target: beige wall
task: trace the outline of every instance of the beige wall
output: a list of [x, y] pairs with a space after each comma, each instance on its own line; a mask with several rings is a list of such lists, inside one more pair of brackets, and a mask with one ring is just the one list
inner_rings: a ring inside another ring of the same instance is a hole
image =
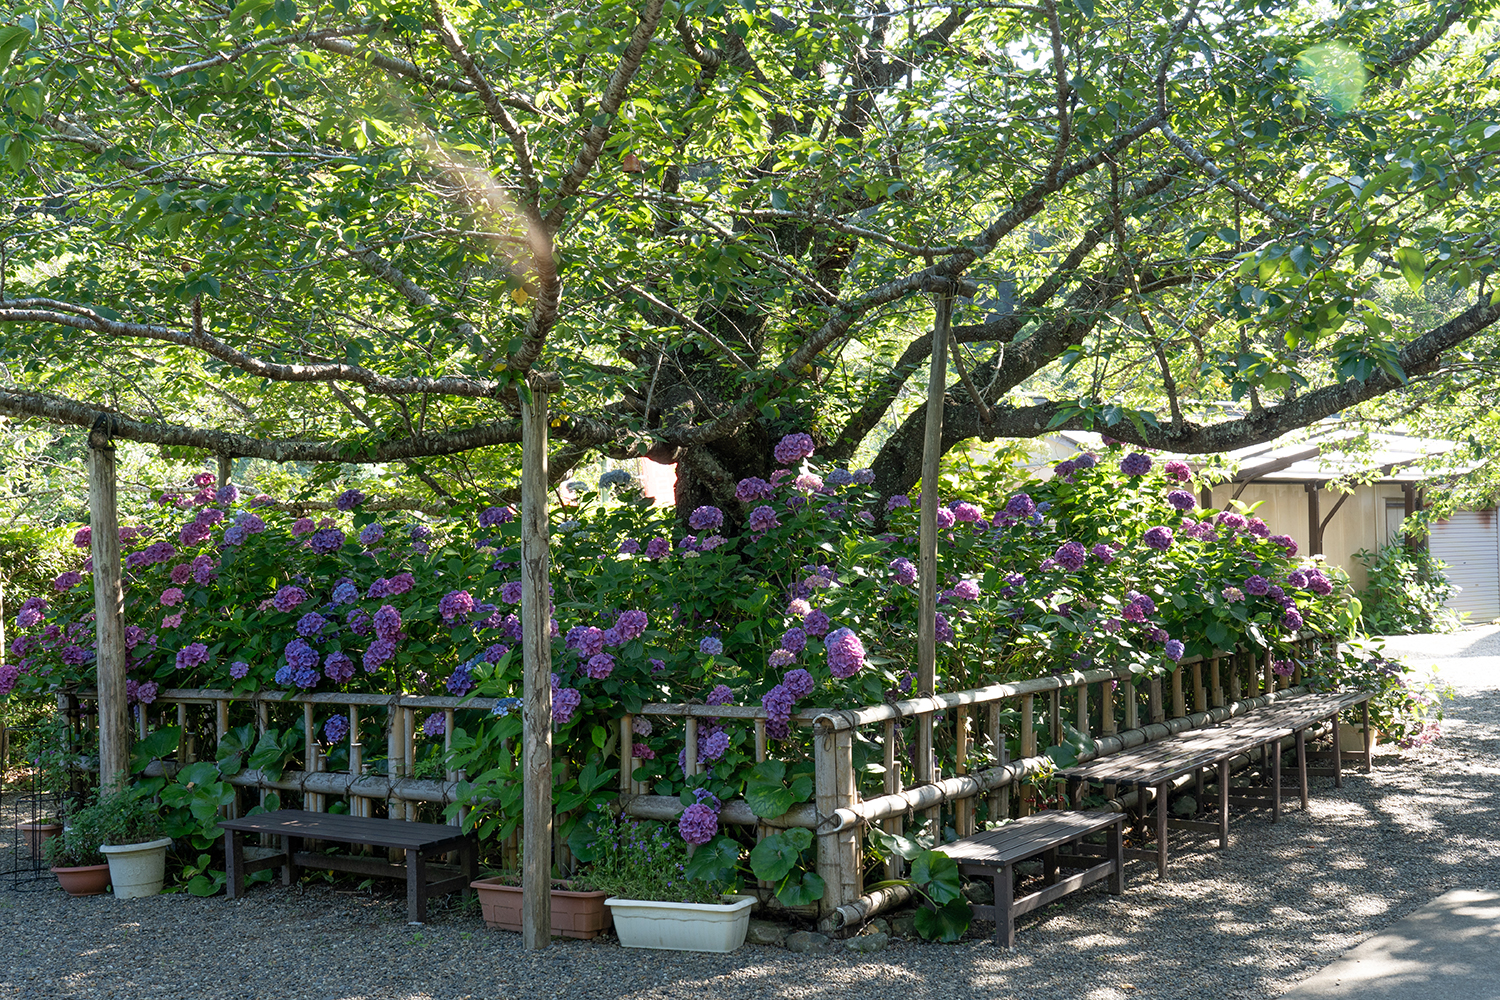
[[[1329, 563], [1344, 568], [1356, 590], [1365, 586], [1365, 570], [1354, 554], [1363, 549], [1377, 551], [1386, 541], [1386, 500], [1403, 498], [1401, 484], [1359, 485], [1333, 516], [1324, 531], [1323, 554]], [[1267, 522], [1273, 533], [1289, 535], [1298, 541], [1299, 555], [1309, 555], [1308, 496], [1302, 483], [1252, 483], [1239, 495], [1238, 502], [1247, 506], [1259, 504], [1254, 514]], [[1214, 508], [1226, 508], [1238, 484], [1221, 484], [1213, 489]], [[1320, 516], [1325, 519], [1343, 494], [1325, 489], [1319, 491]]]

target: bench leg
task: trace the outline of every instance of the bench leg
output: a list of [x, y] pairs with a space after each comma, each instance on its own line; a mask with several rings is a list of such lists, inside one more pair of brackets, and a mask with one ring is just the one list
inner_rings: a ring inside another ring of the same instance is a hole
[[1306, 729], [1298, 729], [1296, 737], [1296, 744], [1299, 792], [1301, 809], [1305, 811], [1309, 808], [1309, 788], [1307, 768], [1306, 741]]
[[424, 857], [419, 849], [406, 849], [408, 920], [414, 922], [425, 922], [427, 883]]
[[477, 849], [477, 843], [471, 838], [465, 841], [459, 853], [463, 872], [466, 882], [462, 889], [462, 899], [466, 902], [473, 896], [474, 891], [468, 883], [477, 880], [479, 876]]
[[1372, 771], [1373, 763], [1373, 747], [1374, 735], [1370, 727], [1369, 710], [1369, 701], [1367, 700], [1361, 703], [1364, 738], [1364, 772], [1368, 774]]
[[1007, 948], [1014, 947], [1014, 920], [1013, 915], [1014, 891], [1013, 864], [1006, 864], [995, 872], [994, 879], [995, 911], [995, 942], [997, 946]]
[[226, 885], [227, 897], [232, 900], [241, 897], [244, 893], [244, 856], [242, 835], [236, 830], [225, 830]]
[[1332, 718], [1332, 734], [1335, 787], [1342, 788], [1342, 756], [1340, 726], [1338, 715], [1336, 712]]
[[1168, 794], [1170, 786], [1170, 781], [1157, 786], [1156, 823], [1158, 876], [1165, 877], [1167, 871], [1168, 851], [1167, 839], [1168, 835]]
[[295, 862], [295, 855], [301, 848], [301, 838], [285, 834], [282, 839], [285, 856], [282, 868], [282, 881], [284, 886], [290, 886], [296, 882], [298, 877], [297, 866]]
[[1107, 883], [1107, 889], [1110, 894], [1118, 895], [1122, 893], [1124, 888], [1123, 822], [1122, 818], [1109, 828], [1107, 835], [1107, 855], [1113, 869]]
[[1227, 849], [1228, 845], [1229, 813], [1229, 762], [1225, 760], [1220, 760], [1217, 765], [1219, 798], [1218, 811], [1218, 821], [1220, 845], [1220, 849]]
[[1279, 822], [1281, 811], [1281, 799], [1282, 795], [1281, 782], [1281, 744], [1279, 738], [1266, 746], [1271, 758], [1272, 819], [1273, 823]]
[[1050, 848], [1042, 853], [1043, 871], [1043, 886], [1049, 886], [1055, 884], [1057, 880], [1057, 873], [1059, 868], [1058, 859], [1058, 852], [1056, 848]]

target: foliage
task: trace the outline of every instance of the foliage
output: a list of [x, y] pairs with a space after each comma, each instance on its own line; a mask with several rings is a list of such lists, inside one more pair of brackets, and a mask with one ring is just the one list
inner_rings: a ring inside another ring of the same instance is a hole
[[38, 790], [60, 804], [65, 814], [68, 810], [68, 800], [72, 791], [73, 774], [85, 761], [75, 748], [71, 725], [66, 715], [55, 711], [41, 717], [31, 730], [26, 740], [25, 749], [26, 760], [36, 771]]
[[915, 915], [915, 927], [922, 938], [952, 943], [960, 939], [970, 926], [973, 914], [972, 907], [962, 892], [962, 884], [957, 863], [939, 849], [935, 850], [925, 846], [918, 837], [887, 833], [872, 826], [868, 837], [880, 856], [895, 854], [910, 863], [909, 878], [884, 881], [870, 888], [898, 885], [909, 885], [925, 904]]
[[1446, 577], [1446, 566], [1425, 548], [1409, 546], [1398, 540], [1388, 544], [1375, 553], [1363, 549], [1355, 555], [1367, 569], [1367, 585], [1357, 595], [1362, 607], [1362, 624], [1369, 633], [1377, 635], [1398, 635], [1454, 631], [1462, 625], [1462, 616], [1446, 607], [1445, 602], [1458, 590]]
[[903, 493], [917, 476], [921, 413], [908, 382], [926, 363], [924, 292], [959, 289], [955, 329], [975, 390], [954, 384], [945, 443], [1092, 425], [1152, 445], [1207, 452], [1254, 442], [1406, 385], [1476, 368], [1463, 348], [1491, 357], [1495, 156], [1492, 4], [1346, 5], [1322, 17], [1263, 0], [1212, 0], [1157, 9], [1108, 0], [1052, 5], [676, 3], [594, 0], [570, 6], [381, 0], [114, 8], [87, 0], [68, 5], [13, 3], [0, 30], [0, 162], [6, 181], [2, 412], [88, 427], [108, 407], [119, 433], [187, 456], [211, 449], [297, 460], [414, 462], [456, 494], [471, 468], [450, 451], [516, 441], [515, 385], [542, 366], [564, 374], [555, 427], [564, 467], [588, 449], [680, 459], [686, 511], [765, 471], [762, 443], [804, 424], [841, 459], [874, 447], [881, 494]]
[[724, 890], [723, 884], [690, 877], [686, 870], [690, 859], [688, 846], [665, 826], [624, 817], [614, 820], [605, 812], [598, 815], [592, 824], [593, 865], [588, 876], [590, 882], [613, 897], [667, 902], [720, 903]]
[[126, 787], [101, 792], [93, 803], [73, 813], [70, 819], [70, 826], [76, 828], [81, 826], [90, 837], [100, 836], [99, 844], [114, 846], [144, 843], [163, 837], [163, 828], [154, 803], [147, 792], [141, 789]]
[[[1383, 644], [1376, 640], [1345, 643], [1336, 654], [1317, 657], [1303, 665], [1304, 680], [1316, 689], [1368, 690], [1376, 693], [1369, 703], [1370, 724], [1377, 733], [1404, 746], [1427, 746], [1439, 738], [1444, 715], [1443, 702], [1455, 698], [1455, 692], [1451, 685], [1441, 679], [1436, 668], [1419, 673], [1385, 656]], [[1359, 713], [1351, 712], [1345, 722], [1352, 724], [1358, 721]]]

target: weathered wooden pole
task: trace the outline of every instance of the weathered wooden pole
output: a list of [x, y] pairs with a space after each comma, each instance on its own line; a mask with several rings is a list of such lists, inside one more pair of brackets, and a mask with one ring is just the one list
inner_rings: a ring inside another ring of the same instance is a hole
[[552, 801], [552, 708], [550, 626], [548, 499], [548, 392], [560, 386], [556, 377], [536, 376], [531, 379], [529, 397], [522, 401], [521, 551], [522, 585], [521, 611], [524, 687], [522, 750], [523, 779], [522, 936], [526, 949], [545, 949], [550, 943], [550, 894], [553, 824]]
[[[937, 566], [939, 484], [949, 327], [953, 300], [949, 294], [939, 294], [936, 301], [927, 401], [920, 498], [919, 629], [917, 696], [930, 696], [935, 693]], [[931, 712], [918, 716], [916, 775], [919, 784], [933, 781], [933, 721]], [[941, 810], [935, 809], [927, 813], [934, 823], [937, 844], [941, 842], [941, 830], [937, 828]]]
[[107, 434], [97, 426], [89, 435], [89, 486], [91, 541], [96, 624], [96, 666], [99, 748], [99, 773], [102, 787], [110, 787], [126, 782], [129, 773], [130, 721], [127, 709], [126, 680], [127, 663], [123, 619], [123, 600], [116, 492], [116, 454]]

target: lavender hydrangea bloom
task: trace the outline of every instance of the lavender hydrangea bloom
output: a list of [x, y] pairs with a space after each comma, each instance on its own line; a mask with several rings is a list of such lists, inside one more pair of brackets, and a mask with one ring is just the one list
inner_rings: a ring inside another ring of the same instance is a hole
[[1319, 569], [1307, 573], [1308, 579], [1307, 589], [1320, 596], [1327, 596], [1333, 592], [1333, 584]]
[[1305, 571], [1299, 569], [1290, 571], [1286, 578], [1286, 582], [1290, 585], [1299, 589], [1307, 589], [1309, 577]]
[[287, 686], [292, 683], [293, 669], [290, 665], [284, 664], [275, 672], [273, 679], [276, 684]]
[[354, 608], [346, 615], [346, 623], [354, 634], [365, 637], [373, 632], [373, 622], [369, 614], [359, 608]]
[[1282, 625], [1293, 632], [1301, 628], [1304, 622], [1303, 616], [1295, 609], [1287, 609], [1284, 613], [1282, 620]]
[[631, 641], [643, 635], [649, 624], [649, 617], [643, 610], [626, 609], [617, 616], [615, 627], [625, 642]]
[[324, 741], [329, 744], [337, 744], [343, 741], [349, 732], [349, 721], [344, 715], [334, 715], [325, 722], [322, 729]]
[[293, 611], [308, 599], [307, 593], [301, 588], [294, 585], [285, 585], [278, 590], [272, 601], [274, 607], [278, 612], [287, 613]]
[[1128, 476], [1138, 476], [1143, 475], [1150, 471], [1152, 464], [1150, 457], [1140, 452], [1132, 452], [1120, 461], [1120, 471]]
[[1231, 586], [1225, 586], [1221, 592], [1226, 601], [1233, 602], [1237, 602], [1245, 600], [1245, 593], [1241, 589]]
[[592, 679], [603, 680], [610, 676], [615, 666], [614, 656], [601, 652], [590, 657], [586, 662], [584, 669], [586, 674]]
[[466, 615], [474, 609], [474, 601], [469, 592], [462, 590], [456, 590], [448, 593], [439, 601], [439, 611], [445, 622], [451, 622], [461, 615]]
[[446, 731], [446, 716], [442, 711], [430, 713], [424, 720], [421, 727], [423, 734], [430, 738], [444, 735]]
[[789, 466], [800, 460], [811, 457], [814, 453], [814, 443], [810, 435], [802, 432], [785, 435], [775, 447], [773, 454], [777, 463], [783, 466]]
[[981, 507], [967, 502], [959, 501], [949, 505], [956, 521], [962, 523], [977, 523], [983, 521], [983, 513]]
[[296, 632], [304, 638], [311, 639], [319, 637], [327, 624], [327, 619], [320, 614], [313, 612], [303, 616], [296, 624]]
[[825, 481], [828, 486], [836, 488], [841, 488], [846, 487], [852, 484], [854, 480], [853, 475], [845, 468], [840, 467], [835, 469], [830, 472]]
[[323, 555], [331, 554], [340, 550], [345, 542], [344, 532], [336, 528], [325, 528], [314, 533], [309, 541], [309, 545], [313, 552]]
[[648, 541], [645, 550], [645, 556], [652, 560], [660, 560], [669, 554], [671, 550], [671, 544], [668, 538], [662, 537], [654, 537]]
[[1248, 533], [1257, 538], [1269, 538], [1270, 534], [1270, 528], [1262, 519], [1255, 517], [1250, 517], [1247, 523], [1247, 529]]
[[1243, 583], [1243, 588], [1246, 593], [1255, 596], [1264, 596], [1268, 594], [1270, 589], [1270, 583], [1265, 577], [1255, 574], [1246, 578]]
[[395, 641], [391, 639], [379, 638], [370, 644], [363, 657], [363, 668], [366, 673], [373, 673], [392, 658], [395, 653]]
[[719, 508], [709, 505], [702, 505], [693, 510], [689, 517], [689, 527], [696, 531], [711, 531], [720, 528], [724, 521], [724, 514]]
[[1230, 511], [1220, 513], [1214, 520], [1216, 524], [1236, 532], [1243, 530], [1247, 527], [1247, 521], [1241, 514]]
[[793, 627], [784, 632], [780, 641], [780, 646], [794, 654], [799, 654], [804, 650], [807, 644], [807, 633], [803, 628]]
[[938, 529], [945, 530], [952, 528], [956, 522], [957, 518], [953, 510], [946, 507], [940, 507], [936, 512], [936, 521]]
[[760, 505], [751, 511], [747, 520], [748, 528], [757, 533], [763, 533], [780, 526], [775, 509], [767, 505]]
[[1052, 557], [1055, 561], [1067, 571], [1076, 572], [1084, 567], [1087, 557], [1087, 552], [1081, 544], [1075, 541], [1068, 541], [1059, 546]]
[[747, 477], [739, 482], [736, 489], [736, 499], [743, 504], [768, 499], [774, 494], [774, 487], [766, 481], [758, 477]]
[[250, 669], [248, 663], [241, 661], [236, 661], [230, 665], [229, 674], [233, 679], [237, 680], [242, 679], [248, 675]]
[[248, 540], [249, 532], [243, 524], [235, 524], [226, 529], [222, 537], [223, 546], [232, 547], [243, 545]]
[[978, 599], [982, 590], [976, 581], [965, 579], [957, 582], [952, 589], [953, 596], [959, 599], [971, 601]]
[[1288, 535], [1271, 535], [1268, 540], [1272, 543], [1282, 548], [1289, 557], [1297, 555], [1298, 550], [1298, 543]]
[[328, 654], [324, 661], [324, 675], [330, 680], [338, 684], [347, 683], [354, 677], [355, 667], [353, 659], [342, 651], [335, 651]]
[[848, 627], [841, 627], [828, 634], [824, 640], [830, 671], [835, 678], [843, 679], [855, 675], [865, 664], [865, 650], [857, 635]]
[[352, 488], [340, 494], [335, 500], [335, 505], [338, 510], [347, 512], [355, 509], [365, 501], [366, 495], [356, 488]]
[[793, 653], [783, 648], [774, 649], [768, 656], [767, 661], [769, 667], [777, 669], [791, 665], [796, 662], [796, 655]]
[[897, 584], [905, 586], [909, 586], [915, 583], [918, 577], [917, 567], [908, 559], [901, 557], [897, 557], [890, 562], [889, 567]]
[[1098, 543], [1092, 547], [1091, 552], [1093, 556], [1105, 564], [1108, 565], [1114, 562], [1116, 557], [1114, 551], [1108, 544], [1102, 543]]
[[706, 805], [695, 803], [686, 808], [679, 818], [679, 832], [683, 840], [689, 845], [698, 846], [708, 843], [718, 833], [718, 814]]
[[83, 526], [76, 531], [73, 537], [73, 544], [79, 548], [89, 548], [91, 545], [92, 532], [90, 526]]
[[1089, 452], [1083, 452], [1073, 458], [1074, 467], [1078, 470], [1085, 470], [1095, 467], [1098, 463], [1097, 457]]
[[379, 639], [394, 642], [399, 634], [402, 626], [402, 619], [399, 610], [390, 605], [383, 605], [375, 614], [373, 618], [374, 631]]
[[350, 580], [344, 578], [336, 584], [331, 593], [331, 600], [336, 605], [345, 605], [352, 604], [359, 599], [358, 587]]
[[641, 552], [641, 545], [639, 541], [633, 538], [628, 537], [622, 540], [617, 551], [620, 554], [625, 554], [632, 555]]
[[82, 580], [82, 574], [77, 571], [68, 571], [59, 575], [54, 581], [54, 589], [59, 592], [67, 591], [78, 585]]
[[1143, 537], [1144, 544], [1151, 548], [1164, 551], [1170, 548], [1173, 542], [1173, 529], [1163, 526], [1157, 526], [1148, 530]]
[[1175, 508], [1182, 511], [1193, 510], [1197, 502], [1191, 493], [1183, 490], [1174, 490], [1169, 492], [1166, 497], [1167, 501]]
[[935, 629], [934, 634], [936, 642], [949, 645], [955, 641], [955, 633], [947, 616], [941, 612], [935, 612]]
[[1164, 650], [1164, 655], [1169, 659], [1175, 662], [1180, 661], [1185, 652], [1185, 647], [1184, 643], [1177, 639], [1169, 639], [1165, 641]]
[[199, 511], [195, 518], [194, 523], [204, 527], [211, 527], [218, 524], [224, 520], [224, 516], [223, 512], [215, 508], [206, 508]]
[[384, 527], [378, 522], [371, 522], [362, 529], [358, 536], [359, 542], [367, 548], [372, 547], [384, 539], [386, 533]]
[[176, 660], [176, 669], [180, 670], [198, 667], [206, 663], [209, 657], [207, 644], [199, 642], [194, 642], [177, 653]]
[[284, 650], [284, 654], [288, 664], [297, 669], [316, 667], [321, 658], [317, 651], [304, 640], [298, 637], [287, 644]]
[[556, 688], [553, 692], [553, 718], [556, 725], [563, 725], [568, 723], [581, 703], [581, 693], [575, 688]]
[[1185, 463], [1179, 460], [1171, 460], [1165, 463], [1164, 470], [1168, 478], [1178, 482], [1187, 482], [1191, 477], [1191, 472], [1189, 466]]
[[705, 699], [705, 704], [712, 706], [724, 705], [732, 703], [733, 698], [732, 689], [723, 683], [715, 685]]
[[888, 498], [885, 505], [886, 512], [889, 513], [902, 508], [908, 508], [912, 505], [909, 496], [905, 494], [895, 494]]
[[803, 627], [809, 636], [819, 638], [826, 636], [831, 626], [831, 622], [827, 614], [820, 609], [813, 609], [803, 616]]
[[199, 545], [206, 541], [212, 535], [209, 527], [195, 521], [187, 524], [181, 529], [179, 537], [182, 544], [187, 547]]
[[483, 528], [492, 528], [514, 520], [514, 514], [508, 507], [492, 506], [482, 511], [479, 516], [479, 525]]
[[729, 748], [729, 734], [721, 730], [717, 730], [699, 738], [698, 759], [702, 764], [711, 764], [720, 759]]
[[781, 684], [791, 696], [794, 701], [799, 700], [810, 695], [813, 691], [815, 686], [813, 679], [807, 670], [801, 668], [788, 671], [783, 677]]
[[1017, 519], [1030, 519], [1036, 512], [1036, 505], [1033, 499], [1026, 493], [1019, 493], [1012, 496], [1008, 501], [1005, 508], [1005, 514]]
[[699, 652], [705, 655], [712, 656], [717, 656], [723, 654], [723, 643], [719, 638], [711, 636], [701, 640], [699, 644]]
[[778, 721], [784, 724], [789, 720], [796, 699], [784, 684], [777, 684], [762, 696], [762, 705], [766, 712], [770, 721]]

